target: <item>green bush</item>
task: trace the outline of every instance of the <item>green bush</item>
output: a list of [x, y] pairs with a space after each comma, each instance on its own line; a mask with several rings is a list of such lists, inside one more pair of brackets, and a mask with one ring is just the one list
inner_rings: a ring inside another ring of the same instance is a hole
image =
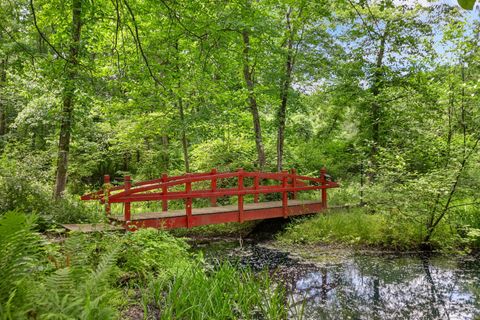
[[[332, 211], [309, 218], [299, 219], [286, 228], [284, 232], [277, 237], [279, 241], [287, 243], [314, 243], [337, 244], [359, 246], [371, 246], [393, 250], [417, 250], [422, 248], [426, 230], [425, 225], [413, 219], [408, 219], [402, 215], [391, 212], [382, 212], [370, 213], [369, 208], [356, 208], [351, 210]], [[447, 251], [461, 249], [471, 244], [472, 240], [462, 236], [453, 226], [446, 221], [439, 224], [430, 240], [430, 244], [433, 249], [438, 249]], [[475, 231], [470, 231], [470, 237], [476, 237]]]
[[125, 237], [124, 250], [121, 255], [120, 264], [122, 268], [125, 272], [131, 273], [134, 279], [146, 280], [149, 276], [154, 275], [160, 278], [170, 278], [173, 274], [187, 269], [191, 266], [192, 262], [191, 256], [187, 250], [189, 245], [183, 240], [176, 238], [164, 231], [153, 229], [141, 229], [135, 232], [129, 233]]
[[253, 170], [256, 159], [255, 145], [253, 141], [241, 136], [236, 136], [228, 140], [217, 139], [215, 140], [210, 140], [202, 144], [198, 144], [191, 152], [192, 163], [197, 171], [210, 171], [211, 168], [216, 168], [220, 171], [228, 171], [235, 170], [242, 167], [246, 170]]
[[49, 184], [37, 180], [33, 174], [27, 170], [23, 170], [23, 165], [19, 163], [3, 160], [0, 163], [0, 216], [6, 212], [14, 210], [31, 214], [36, 214], [38, 217], [38, 223], [41, 228], [46, 228], [46, 224], [55, 223], [74, 223], [96, 221], [100, 219], [98, 208], [81, 202], [73, 197], [67, 195], [62, 199], [54, 201], [52, 197], [52, 191]]
[[68, 238], [62, 248], [58, 250], [44, 242], [38, 234], [33, 231], [35, 219], [33, 215], [27, 215], [16, 212], [9, 212], [0, 217], [0, 270], [2, 277], [0, 284], [0, 319], [10, 320], [35, 318], [42, 319], [115, 319], [117, 314], [115, 300], [118, 295], [118, 290], [113, 287], [111, 278], [116, 268], [116, 260], [121, 246], [116, 241], [104, 242], [105, 250], [98, 254], [98, 259], [92, 260], [85, 236]]
[[382, 216], [365, 214], [362, 210], [355, 209], [339, 212], [327, 212], [324, 214], [320, 214], [312, 218], [306, 218], [300, 219], [288, 226], [284, 233], [280, 234], [278, 239], [288, 243], [316, 243], [320, 242], [329, 243], [334, 243], [339, 242], [349, 244], [354, 244], [377, 245], [382, 243], [383, 229], [386, 225], [386, 221]]

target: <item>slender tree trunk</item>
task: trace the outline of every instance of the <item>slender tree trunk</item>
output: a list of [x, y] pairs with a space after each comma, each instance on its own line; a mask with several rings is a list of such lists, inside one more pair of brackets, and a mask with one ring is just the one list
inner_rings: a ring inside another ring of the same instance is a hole
[[[182, 148], [184, 159], [185, 171], [186, 173], [190, 172], [190, 167], [188, 149], [188, 143], [185, 126], [185, 116], [183, 102], [182, 98], [178, 94], [177, 103], [177, 108], [179, 112], [179, 115], [181, 123], [181, 138]], [[178, 38], [175, 43], [176, 55], [176, 70], [178, 77], [177, 92], [180, 92], [181, 86], [181, 72], [179, 58], [179, 49]]]
[[[6, 129], [7, 125], [6, 120], [6, 104], [3, 97], [3, 92], [1, 97], [0, 95], [0, 136], [2, 136], [6, 134]], [[7, 58], [3, 58], [0, 63], [0, 89], [1, 91], [5, 87], [6, 81]]]
[[372, 181], [375, 179], [376, 155], [378, 151], [378, 147], [380, 142], [380, 131], [381, 111], [381, 107], [376, 98], [380, 95], [380, 88], [383, 78], [383, 74], [382, 69], [385, 52], [386, 40], [388, 36], [388, 31], [389, 27], [388, 22], [381, 37], [380, 42], [379, 49], [376, 58], [376, 63], [373, 78], [372, 92], [373, 96], [373, 102], [371, 108], [371, 132], [372, 144], [370, 152], [370, 156], [371, 168], [369, 176], [369, 180]]
[[181, 139], [183, 152], [185, 168], [186, 173], [190, 172], [189, 156], [188, 151], [188, 141], [186, 136], [185, 123], [185, 118], [184, 111], [183, 102], [181, 98], [178, 98], [178, 107], [181, 123]]
[[72, 119], [74, 107], [74, 97], [76, 85], [76, 81], [78, 70], [78, 59], [80, 44], [81, 30], [82, 24], [81, 20], [82, 0], [73, 0], [72, 15], [72, 31], [70, 48], [66, 70], [66, 76], [63, 93], [63, 105], [61, 115], [61, 122], [58, 149], [56, 180], [54, 195], [56, 199], [60, 198], [65, 190], [66, 186], [68, 166], [68, 161], [72, 123]]
[[281, 100], [277, 116], [278, 127], [277, 138], [277, 171], [282, 171], [283, 167], [284, 139], [285, 139], [286, 111], [288, 99], [288, 95], [290, 87], [293, 67], [294, 65], [294, 54], [293, 50], [294, 32], [291, 24], [290, 17], [292, 10], [290, 6], [286, 14], [287, 32], [288, 38], [286, 42], [287, 54], [285, 64], [285, 73], [284, 73], [280, 88], [280, 100]]
[[164, 172], [168, 172], [169, 168], [169, 155], [168, 144], [169, 146], [168, 136], [166, 135], [162, 135], [161, 139], [162, 149], [162, 164], [164, 171]]
[[263, 169], [266, 163], [266, 158], [263, 143], [261, 128], [260, 118], [256, 99], [254, 91], [254, 82], [253, 78], [254, 68], [250, 65], [249, 58], [250, 44], [250, 40], [248, 31], [244, 30], [242, 33], [243, 42], [244, 46], [243, 53], [243, 72], [244, 78], [248, 92], [248, 98], [249, 106], [253, 119], [256, 146], [258, 158], [258, 162], [259, 170]]

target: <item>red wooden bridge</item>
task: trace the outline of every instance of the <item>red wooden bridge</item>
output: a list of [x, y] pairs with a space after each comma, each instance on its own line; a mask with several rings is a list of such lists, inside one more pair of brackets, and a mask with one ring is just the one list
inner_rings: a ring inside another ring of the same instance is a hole
[[[324, 167], [320, 172], [320, 177], [311, 177], [298, 175], [294, 169], [277, 173], [255, 172], [248, 172], [241, 169], [234, 172], [218, 172], [214, 169], [207, 173], [194, 173], [177, 176], [168, 176], [164, 173], [161, 178], [147, 181], [132, 183], [130, 176], [125, 176], [123, 185], [113, 186], [108, 175], [104, 177], [104, 188], [99, 191], [82, 196], [81, 200], [98, 200], [105, 205], [105, 210], [110, 221], [128, 229], [148, 227], [171, 229], [176, 228], [188, 228], [204, 225], [274, 218], [279, 217], [286, 217], [315, 213], [327, 208], [327, 189], [338, 187], [338, 184], [330, 180]], [[132, 206], [135, 202], [162, 202], [162, 212], [152, 212], [132, 214]], [[297, 196], [299, 192], [309, 190], [321, 190], [321, 200], [299, 200]], [[281, 200], [258, 202], [261, 194], [279, 194]], [[219, 198], [237, 197], [237, 204], [218, 206]], [[112, 214], [112, 204], [123, 204], [123, 214], [119, 215]], [[169, 201], [183, 202], [182, 209], [169, 210]], [[198, 202], [210, 203], [208, 207], [194, 208], [193, 203], [196, 198]]]

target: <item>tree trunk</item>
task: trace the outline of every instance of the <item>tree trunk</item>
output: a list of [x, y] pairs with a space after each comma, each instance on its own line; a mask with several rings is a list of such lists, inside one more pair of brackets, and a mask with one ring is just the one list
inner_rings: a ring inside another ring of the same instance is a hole
[[[0, 136], [2, 136], [6, 134], [6, 126], [7, 128], [6, 119], [6, 104], [2, 97], [0, 95]], [[7, 62], [7, 58], [3, 58], [0, 63], [0, 89], [1, 91], [4, 87], [6, 83], [6, 74]]]
[[263, 143], [261, 128], [260, 118], [256, 99], [254, 91], [254, 82], [253, 78], [254, 68], [250, 65], [249, 60], [250, 43], [249, 34], [245, 29], [242, 33], [243, 42], [244, 46], [243, 53], [243, 72], [244, 78], [248, 92], [248, 97], [249, 107], [252, 114], [255, 135], [255, 139], [258, 158], [258, 162], [259, 170], [261, 170], [265, 167], [266, 159]]
[[185, 117], [184, 113], [183, 102], [181, 98], [178, 98], [178, 107], [181, 123], [181, 137], [184, 160], [186, 174], [190, 172], [189, 156], [188, 151], [188, 143], [186, 135], [185, 124]]
[[376, 57], [376, 61], [375, 70], [373, 76], [373, 83], [372, 88], [373, 102], [371, 108], [371, 132], [372, 144], [370, 152], [370, 156], [371, 168], [369, 176], [369, 180], [372, 181], [375, 179], [376, 155], [378, 151], [378, 147], [380, 142], [380, 131], [381, 111], [381, 107], [377, 100], [380, 93], [380, 87], [383, 80], [383, 73], [382, 69], [385, 52], [386, 41], [388, 34], [389, 24], [388, 26], [388, 22], [381, 37], [380, 42], [379, 49]]
[[66, 186], [68, 165], [68, 161], [72, 123], [72, 119], [74, 107], [74, 95], [75, 93], [78, 63], [82, 22], [81, 23], [82, 0], [73, 0], [72, 15], [72, 31], [70, 49], [68, 58], [66, 76], [63, 93], [63, 105], [61, 115], [61, 122], [58, 149], [58, 153], [56, 179], [54, 194], [55, 199], [60, 198], [65, 190]]
[[164, 172], [168, 172], [169, 168], [169, 155], [168, 144], [169, 146], [168, 136], [166, 135], [162, 135], [161, 139], [162, 149], [162, 164], [163, 170]]
[[178, 38], [175, 44], [176, 54], [176, 58], [175, 62], [176, 64], [175, 68], [177, 73], [178, 78], [177, 89], [177, 94], [173, 93], [174, 96], [177, 96], [177, 105], [179, 113], [181, 124], [181, 138], [182, 148], [184, 159], [185, 172], [188, 173], [190, 172], [189, 156], [188, 151], [188, 142], [186, 134], [185, 123], [185, 118], [183, 102], [182, 98], [179, 94], [181, 91], [181, 73], [179, 57], [180, 52], [179, 47]]
[[283, 167], [283, 162], [284, 140], [285, 136], [286, 114], [286, 110], [288, 99], [288, 95], [290, 87], [293, 67], [294, 65], [294, 54], [293, 50], [294, 32], [291, 24], [290, 17], [292, 10], [289, 8], [286, 15], [287, 28], [287, 32], [288, 38], [286, 43], [287, 53], [285, 64], [285, 73], [284, 73], [280, 88], [280, 99], [281, 101], [277, 116], [278, 127], [277, 140], [277, 170], [278, 172], [282, 171]]

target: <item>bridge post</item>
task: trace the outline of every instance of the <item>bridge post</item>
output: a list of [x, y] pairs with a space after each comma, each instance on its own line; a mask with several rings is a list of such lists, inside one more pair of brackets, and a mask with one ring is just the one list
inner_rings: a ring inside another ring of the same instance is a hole
[[[125, 224], [127, 224], [131, 219], [131, 203], [129, 202], [125, 202], [124, 205], [124, 216]], [[124, 183], [125, 189], [126, 191], [130, 189], [131, 187], [131, 177], [129, 176], [124, 176]]]
[[109, 201], [110, 191], [110, 186], [111, 188], [110, 181], [110, 176], [108, 175], [104, 175], [104, 193], [105, 211], [105, 212], [108, 217], [111, 213], [111, 205]]
[[[292, 186], [293, 190], [295, 190], [296, 186], [296, 169], [292, 168], [291, 170], [292, 180]], [[297, 199], [297, 195], [295, 191], [293, 191], [292, 192], [292, 199], [295, 200]]]
[[[191, 197], [187, 197], [186, 200], [186, 212], [187, 228], [191, 228], [192, 207], [192, 199]], [[185, 184], [185, 193], [189, 194], [191, 191], [191, 182], [187, 180], [191, 177], [190, 176], [189, 174], [186, 175], [187, 181]]]
[[[168, 211], [168, 201], [165, 199], [163, 199], [162, 202], [162, 211], [164, 212]], [[162, 193], [165, 197], [168, 192], [168, 187], [164, 185], [162, 185]], [[162, 183], [166, 183], [168, 179], [166, 178], [168, 177], [166, 173], [163, 173], [161, 179]]]
[[[258, 171], [255, 173], [257, 173], [254, 177], [254, 190], [257, 191], [259, 187], [259, 180]], [[259, 201], [259, 195], [258, 193], [254, 193], [254, 203], [258, 203]]]
[[243, 203], [244, 198], [243, 194], [240, 192], [244, 189], [243, 174], [243, 168], [239, 168], [241, 169], [238, 169], [238, 190], [240, 191], [238, 196], [238, 205], [239, 217], [239, 221], [241, 224], [244, 220], [244, 215], [243, 217], [244, 211], [244, 201]]
[[322, 167], [321, 171], [320, 169], [320, 173], [321, 183], [323, 188], [321, 190], [322, 206], [325, 210], [327, 207], [327, 194], [326, 183], [327, 185], [326, 175], [327, 171], [325, 167]]
[[[217, 178], [212, 177], [211, 182], [211, 189], [212, 193], [216, 192], [217, 188]], [[210, 199], [211, 205], [212, 207], [216, 207], [217, 205], [217, 198], [216, 196], [212, 196]], [[211, 170], [211, 174], [214, 175], [218, 174], [217, 173], [216, 167]]]
[[282, 190], [283, 188], [282, 197], [282, 205], [283, 217], [286, 218], [288, 217], [288, 192], [286, 191], [288, 184], [288, 171], [282, 171], [283, 176], [282, 179]]

